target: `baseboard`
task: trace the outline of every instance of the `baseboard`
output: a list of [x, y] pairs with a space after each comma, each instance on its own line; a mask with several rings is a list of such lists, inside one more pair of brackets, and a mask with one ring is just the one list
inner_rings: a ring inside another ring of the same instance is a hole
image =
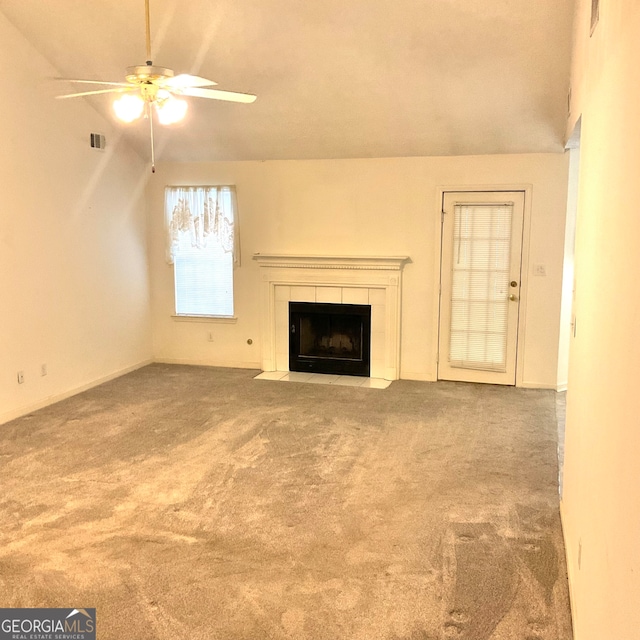
[[574, 569], [573, 565], [570, 561], [567, 539], [565, 508], [564, 507], [564, 502], [561, 498], [559, 507], [560, 517], [564, 544], [563, 545], [565, 553], [565, 561], [567, 570], [567, 574], [569, 594], [570, 610], [572, 621], [572, 626], [575, 635], [576, 623], [576, 601], [574, 591]]
[[139, 369], [152, 363], [153, 359], [149, 359], [117, 371], [67, 391], [47, 397], [40, 401], [2, 414], [0, 414], [0, 425], [66, 399], [100, 385]]
[[165, 364], [174, 364], [196, 366], [202, 366], [228, 368], [255, 369], [262, 371], [262, 361], [251, 362], [241, 361], [233, 361], [213, 362], [209, 360], [187, 359], [173, 358], [155, 358], [153, 362]]
[[[428, 373], [420, 372], [410, 372], [401, 370], [400, 375], [400, 380], [409, 380], [416, 381], [433, 382], [437, 381], [437, 376]], [[560, 391], [566, 391], [566, 384], [556, 386], [545, 383], [531, 382], [523, 382], [516, 386], [521, 388], [538, 389], [544, 389]]]
[[434, 382], [437, 380], [434, 376], [427, 373], [421, 373], [401, 371], [399, 380], [407, 380], [427, 382]]
[[555, 385], [546, 383], [528, 382], [522, 382], [522, 383], [515, 385], [520, 388], [531, 389], [541, 389], [552, 390], [556, 391], [557, 390]]

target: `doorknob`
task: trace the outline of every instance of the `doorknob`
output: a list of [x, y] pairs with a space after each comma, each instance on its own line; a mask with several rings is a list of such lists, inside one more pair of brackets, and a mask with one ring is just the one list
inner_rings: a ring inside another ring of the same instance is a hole
[[518, 299], [518, 297], [516, 295], [512, 294], [509, 295], [509, 300], [512, 301], [517, 301]]

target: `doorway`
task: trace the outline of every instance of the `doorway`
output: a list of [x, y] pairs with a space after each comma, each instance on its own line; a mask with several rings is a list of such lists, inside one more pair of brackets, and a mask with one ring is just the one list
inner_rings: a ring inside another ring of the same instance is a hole
[[491, 192], [445, 192], [443, 196], [442, 237], [438, 363], [438, 379], [508, 385], [515, 385], [520, 302], [524, 198], [524, 191], [495, 191]]

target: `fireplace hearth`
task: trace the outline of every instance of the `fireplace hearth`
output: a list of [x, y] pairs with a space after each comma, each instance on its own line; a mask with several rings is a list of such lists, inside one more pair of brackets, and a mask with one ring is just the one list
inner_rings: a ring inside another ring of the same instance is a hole
[[289, 370], [293, 371], [364, 376], [370, 376], [371, 312], [371, 305], [295, 302], [289, 302]]

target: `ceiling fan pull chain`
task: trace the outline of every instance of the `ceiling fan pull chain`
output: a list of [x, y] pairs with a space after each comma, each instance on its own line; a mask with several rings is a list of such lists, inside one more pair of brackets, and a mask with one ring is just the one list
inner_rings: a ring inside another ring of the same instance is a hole
[[150, 128], [150, 134], [151, 156], [151, 167], [152, 173], [155, 173], [155, 157], [154, 144], [153, 121], [153, 112], [152, 105], [148, 102], [146, 102], [145, 105], [147, 111]]

